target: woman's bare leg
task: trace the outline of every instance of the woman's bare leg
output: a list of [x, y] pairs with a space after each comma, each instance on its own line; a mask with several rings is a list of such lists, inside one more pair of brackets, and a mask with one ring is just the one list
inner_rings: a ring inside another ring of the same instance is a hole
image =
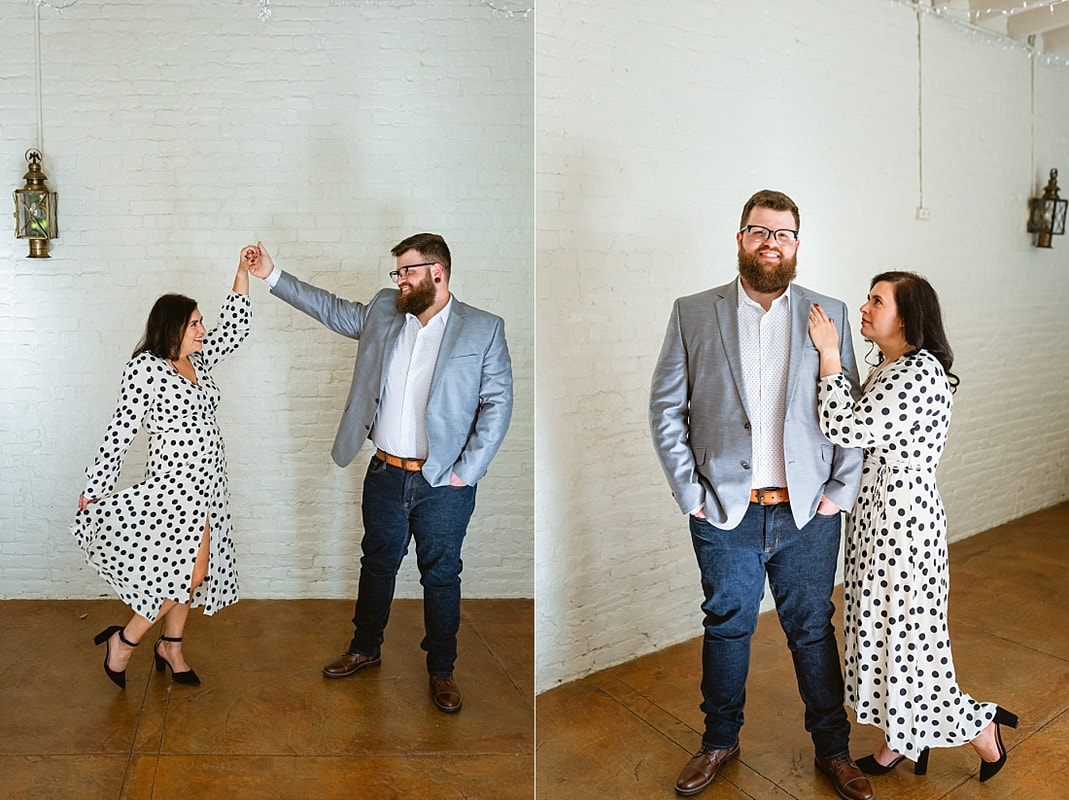
[[[110, 637], [109, 646], [110, 650], [109, 667], [114, 671], [124, 671], [133, 653], [134, 648], [123, 643], [117, 632]], [[126, 640], [135, 645], [139, 643], [145, 634], [150, 630], [154, 623], [150, 622], [146, 617], [135, 613], [127, 623], [122, 633]], [[172, 600], [164, 600], [158, 618], [162, 617], [172, 611], [179, 604]]]
[[[206, 576], [209, 562], [210, 524], [206, 518], [204, 533], [192, 571], [190, 597]], [[179, 604], [175, 603], [163, 619], [163, 635], [172, 638], [182, 638], [189, 611], [189, 604]], [[159, 654], [169, 662], [174, 672], [184, 672], [190, 669], [182, 654], [182, 642], [160, 641], [157, 646]]]

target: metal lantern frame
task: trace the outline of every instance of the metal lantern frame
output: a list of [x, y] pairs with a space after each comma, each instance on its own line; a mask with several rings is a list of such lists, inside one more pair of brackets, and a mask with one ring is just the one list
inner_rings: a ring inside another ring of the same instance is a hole
[[33, 148], [26, 152], [25, 157], [29, 166], [24, 178], [25, 184], [22, 188], [14, 190], [13, 195], [15, 207], [15, 234], [17, 238], [29, 241], [29, 258], [49, 258], [48, 241], [59, 237], [58, 220], [58, 196], [56, 192], [50, 191], [46, 183], [47, 177], [41, 168], [42, 154]]
[[1029, 202], [1029, 213], [1028, 232], [1037, 234], [1036, 247], [1052, 248], [1052, 235], [1061, 235], [1065, 233], [1068, 200], [1059, 198], [1057, 181], [1058, 169], [1051, 169], [1049, 181], [1041, 198], [1032, 198]]

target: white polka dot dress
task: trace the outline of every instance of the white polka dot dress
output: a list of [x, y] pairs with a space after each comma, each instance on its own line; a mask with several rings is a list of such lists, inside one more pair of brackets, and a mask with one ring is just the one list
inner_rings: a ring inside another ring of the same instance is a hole
[[[238, 600], [224, 445], [214, 416], [221, 396], [211, 370], [243, 341], [249, 330], [251, 308], [248, 296], [232, 292], [223, 305], [218, 326], [204, 336], [202, 352], [190, 354], [197, 376], [197, 385], [182, 377], [168, 361], [145, 351], [128, 362], [123, 373], [118, 403], [95, 461], [87, 470], [86, 498], [102, 498], [78, 514], [70, 528], [88, 561], [134, 611], [154, 622], [165, 599], [202, 607], [208, 615]], [[140, 427], [149, 434], [145, 480], [125, 490], [112, 493], [128, 449]], [[206, 517], [210, 522], [208, 573], [190, 601], [192, 570], [203, 535]]]
[[900, 358], [876, 372], [859, 402], [852, 399], [846, 379], [840, 374], [820, 379], [818, 397], [821, 426], [831, 442], [843, 446], [865, 448], [860, 492], [847, 526], [845, 572], [844, 632], [846, 701], [854, 708], [858, 722], [882, 728], [890, 748], [915, 760], [925, 747], [949, 747], [964, 744], [977, 737], [995, 714], [996, 704], [976, 702], [958, 689], [947, 626], [947, 608], [949, 583], [945, 512], [935, 484], [935, 470], [946, 441], [952, 408], [952, 395], [944, 370], [935, 357], [923, 350]]

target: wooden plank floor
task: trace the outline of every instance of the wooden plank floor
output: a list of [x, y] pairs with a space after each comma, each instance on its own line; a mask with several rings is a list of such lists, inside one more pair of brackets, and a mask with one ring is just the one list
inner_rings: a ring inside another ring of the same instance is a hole
[[119, 601], [2, 601], [0, 611], [0, 799], [148, 800], [223, 798], [227, 800], [369, 798], [531, 798], [534, 792], [533, 735], [533, 603], [528, 600], [465, 600], [456, 677], [465, 699], [462, 711], [446, 716], [430, 700], [423, 652], [418, 647], [423, 634], [421, 601], [395, 601], [380, 666], [341, 680], [324, 679], [320, 668], [346, 649], [351, 632], [352, 602], [334, 600], [242, 601], [210, 618], [193, 611], [186, 629], [185, 654], [203, 681], [199, 688], [174, 685], [151, 665], [155, 628], [133, 655], [124, 691], [109, 682], [102, 669], [104, 647], [93, 647], [92, 637], [108, 625], [124, 623], [129, 614]]
[[[1021, 716], [1020, 729], [1002, 731], [1009, 758], [1001, 773], [983, 785], [977, 781], [979, 759], [969, 746], [933, 751], [927, 777], [916, 777], [907, 766], [872, 781], [878, 800], [1008, 800], [1063, 800], [1069, 793], [1069, 506], [1063, 503], [951, 545], [950, 629], [960, 686], [977, 700], [996, 702]], [[545, 800], [673, 798], [675, 777], [698, 746], [703, 727], [699, 693], [701, 636], [692, 640], [545, 692], [537, 698], [536, 796]], [[705, 800], [836, 798], [836, 794], [813, 766], [811, 741], [803, 726], [803, 714], [788, 649], [773, 611], [762, 615], [754, 641], [740, 760], [729, 765], [700, 797]], [[855, 757], [873, 752], [883, 735], [873, 727], [854, 726], [851, 747]], [[840, 587], [836, 595], [838, 631], [842, 632]], [[700, 631], [698, 608], [694, 626]]]

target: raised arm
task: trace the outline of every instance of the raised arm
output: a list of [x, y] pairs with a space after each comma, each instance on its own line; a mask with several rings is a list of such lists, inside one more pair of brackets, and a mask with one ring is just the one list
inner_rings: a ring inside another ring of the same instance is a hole
[[241, 252], [231, 294], [226, 298], [220, 311], [218, 322], [215, 328], [205, 334], [203, 348], [200, 354], [203, 368], [209, 371], [236, 349], [249, 334], [251, 319], [251, 303], [249, 297], [249, 271], [258, 258], [258, 250], [253, 247], [245, 247]]
[[358, 302], [345, 300], [327, 291], [300, 280], [275, 266], [272, 259], [259, 241], [253, 248], [257, 251], [251, 257], [249, 273], [266, 281], [272, 294], [315, 319], [331, 330], [349, 338], [359, 339], [370, 307], [375, 301], [366, 305]]

